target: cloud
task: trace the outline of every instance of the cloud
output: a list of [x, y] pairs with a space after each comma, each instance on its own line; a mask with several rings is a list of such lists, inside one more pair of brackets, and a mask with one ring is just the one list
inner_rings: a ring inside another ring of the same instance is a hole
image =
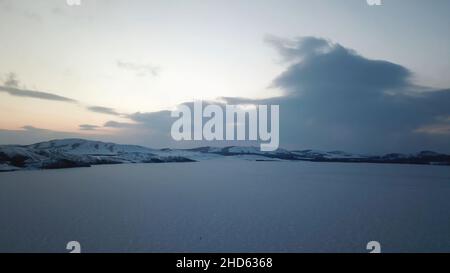
[[[78, 101], [67, 97], [61, 96], [47, 92], [30, 90], [24, 89], [19, 87], [20, 83], [15, 73], [8, 73], [4, 82], [4, 85], [0, 85], [0, 92], [4, 92], [9, 94], [13, 96], [33, 98], [40, 99], [56, 101], [74, 103], [78, 103]], [[111, 115], [117, 116], [121, 116], [122, 114], [112, 108], [100, 106], [87, 106], [86, 109], [92, 112]]]
[[[450, 151], [448, 134], [435, 134], [436, 130], [417, 130], [435, 124], [438, 117], [450, 117], [450, 89], [439, 90], [415, 85], [412, 81], [413, 72], [402, 66], [385, 60], [373, 60], [363, 57], [353, 50], [328, 40], [314, 37], [304, 37], [291, 40], [277, 39], [272, 36], [268, 42], [278, 51], [288, 64], [285, 70], [273, 80], [272, 86], [286, 91], [284, 96], [253, 103], [280, 104], [281, 144], [290, 147], [302, 147], [328, 149], [339, 149], [362, 152], [416, 151], [420, 149], [432, 149]], [[229, 102], [246, 102], [241, 98], [225, 98]], [[450, 123], [440, 121], [440, 128], [446, 128]]]
[[163, 110], [165, 111], [151, 112], [143, 112], [145, 113], [138, 112], [131, 114], [125, 115], [123, 116], [133, 122], [127, 122], [109, 121], [104, 124], [104, 127], [115, 128], [127, 128], [142, 129], [151, 130], [155, 132], [158, 131], [170, 132], [171, 124], [173, 120], [171, 117], [171, 111]]
[[171, 111], [159, 111], [157, 112], [136, 112], [132, 114], [124, 115], [123, 118], [127, 118], [130, 122], [109, 121], [104, 124], [104, 127], [117, 129], [114, 136], [114, 141], [137, 144], [152, 147], [186, 147], [186, 143], [176, 143], [170, 136], [171, 127], [174, 120], [171, 116]]
[[120, 116], [121, 114], [115, 110], [116, 109], [106, 107], [98, 106], [88, 106], [87, 108], [89, 111], [98, 113], [111, 115]]
[[117, 61], [117, 66], [122, 69], [134, 72], [137, 76], [141, 77], [150, 75], [151, 76], [158, 76], [158, 75], [160, 71], [160, 67], [151, 65], [149, 64], [141, 64], [130, 62], [121, 61]]
[[259, 99], [255, 99], [240, 97], [219, 97], [218, 99], [222, 104], [241, 105], [249, 105], [266, 104], [270, 104], [272, 101], [273, 103], [274, 98]]
[[100, 126], [87, 124], [81, 124], [80, 126], [79, 124], [79, 129], [85, 131], [93, 131], [99, 128], [100, 128]]
[[264, 41], [268, 44], [274, 47], [280, 54], [284, 61], [288, 62], [297, 61], [303, 58], [325, 53], [329, 51], [332, 45], [331, 41], [320, 38], [314, 37], [299, 37], [292, 40], [282, 38], [270, 35], [265, 37]]
[[166, 123], [168, 118], [171, 114], [171, 111], [165, 110], [163, 111], [153, 112], [149, 112], [145, 113], [137, 112], [133, 114], [127, 115], [128, 118], [139, 123], [153, 124], [160, 123]]
[[40, 99], [47, 100], [65, 102], [73, 103], [77, 103], [77, 101], [73, 99], [47, 92], [39, 91], [24, 89], [19, 88], [19, 82], [14, 73], [9, 73], [6, 80], [3, 85], [0, 85], [0, 92], [8, 93], [10, 95], [20, 97], [24, 97]]
[[[386, 61], [366, 59], [355, 52], [340, 45], [323, 39], [312, 37], [303, 37], [290, 42], [296, 45], [292, 48], [284, 42], [275, 43], [271, 42], [285, 58], [293, 60], [293, 64], [273, 81], [273, 86], [296, 93], [308, 92], [317, 96], [321, 96], [324, 92], [328, 95], [333, 94], [341, 98], [343, 94], [360, 95], [365, 97], [370, 96], [379, 95], [383, 92], [411, 86], [410, 80], [411, 76], [411, 72], [407, 69], [399, 65]], [[301, 57], [300, 61], [296, 58]]]
[[371, 60], [360, 55], [355, 51], [326, 39], [314, 37], [303, 37], [290, 40], [278, 38], [271, 36], [265, 40], [278, 51], [287, 66], [285, 70], [273, 80], [271, 87], [283, 90], [285, 95], [280, 97], [261, 100], [225, 97], [220, 98], [227, 103], [236, 104], [280, 104], [281, 146], [289, 148], [313, 148], [329, 150], [339, 149], [358, 152], [380, 153], [396, 151], [405, 152], [414, 152], [420, 150], [437, 150], [450, 153], [450, 139], [449, 135], [450, 121], [450, 89], [437, 90], [429, 87], [417, 86], [412, 81], [413, 73], [405, 67], [385, 60]]
[[122, 122], [113, 121], [109, 121], [104, 124], [104, 127], [113, 128], [131, 128], [136, 126], [136, 125], [132, 123]]
[[29, 125], [26, 125], [21, 128], [22, 129], [23, 129], [27, 131], [34, 132], [52, 132], [51, 130], [39, 128]]
[[9, 94], [13, 96], [22, 97], [26, 97], [39, 99], [57, 101], [63, 102], [76, 103], [77, 101], [73, 99], [46, 92], [32, 90], [22, 89], [0, 85], [0, 92], [4, 92]]
[[[379, 154], [392, 151], [407, 152], [415, 152], [419, 150], [436, 150], [444, 152], [450, 152], [448, 133], [450, 112], [450, 90], [435, 90], [431, 88], [414, 85], [412, 81], [413, 72], [402, 66], [385, 60], [373, 60], [363, 57], [353, 50], [325, 39], [306, 37], [289, 41], [283, 40], [277, 41], [272, 37], [269, 43], [277, 49], [285, 60], [286, 69], [274, 79], [271, 86], [285, 91], [283, 96], [273, 98], [259, 99], [232, 97], [220, 97], [217, 102], [207, 102], [203, 104], [215, 103], [223, 106], [223, 102], [230, 104], [265, 104], [280, 105], [280, 128], [281, 146], [290, 149], [314, 148], [328, 150], [344, 150]], [[170, 128], [174, 120], [170, 116], [170, 111], [139, 113], [123, 115], [134, 122], [132, 126], [127, 123], [107, 124], [112, 127], [125, 128], [129, 135], [139, 135], [148, 139], [153, 143], [158, 142], [174, 145], [170, 138]], [[184, 145], [200, 145], [197, 143], [184, 143]], [[208, 143], [205, 145], [221, 145], [221, 143]], [[187, 102], [186, 105], [192, 106], [192, 102]]]

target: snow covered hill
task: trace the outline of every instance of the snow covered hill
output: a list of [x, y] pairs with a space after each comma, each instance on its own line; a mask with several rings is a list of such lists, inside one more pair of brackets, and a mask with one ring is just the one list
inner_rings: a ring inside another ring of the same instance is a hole
[[97, 141], [92, 141], [81, 139], [63, 139], [61, 140], [54, 140], [30, 145], [25, 147], [31, 148], [39, 150], [49, 150], [63, 152], [72, 154], [83, 155], [116, 155], [122, 153], [142, 153], [151, 154], [154, 150], [145, 147], [133, 145], [123, 145], [112, 143], [108, 143]]
[[450, 156], [428, 151], [421, 152], [417, 154], [389, 154], [381, 156], [374, 156], [354, 154], [338, 151], [329, 152], [314, 150], [289, 151], [281, 149], [271, 152], [263, 152], [257, 147], [240, 147], [234, 146], [222, 148], [214, 147], [203, 147], [192, 149], [151, 149], [146, 147], [133, 145], [125, 145], [80, 139], [62, 139], [21, 146], [15, 145], [0, 145], [0, 172], [27, 169], [49, 169], [79, 167], [88, 167], [92, 165], [109, 164], [141, 163], [191, 162], [217, 159], [263, 161], [282, 161], [286, 160], [293, 161], [335, 162], [372, 163], [428, 164], [443, 165], [450, 165]]
[[0, 145], [0, 171], [9, 171], [21, 169], [50, 169], [80, 167], [88, 167], [92, 165], [109, 164], [138, 163], [154, 163], [177, 162], [193, 162], [194, 160], [174, 154], [165, 154], [163, 151], [158, 154], [154, 153], [155, 150], [140, 146], [130, 145], [121, 145], [113, 143], [107, 143], [96, 141], [92, 141], [81, 139], [65, 139], [61, 140], [55, 140], [23, 146], [9, 145]]

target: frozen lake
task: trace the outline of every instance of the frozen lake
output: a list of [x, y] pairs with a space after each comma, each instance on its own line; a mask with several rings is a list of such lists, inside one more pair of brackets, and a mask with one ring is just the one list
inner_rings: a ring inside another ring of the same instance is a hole
[[450, 252], [450, 168], [443, 166], [428, 166], [287, 162], [255, 162], [235, 160], [213, 160], [195, 163], [145, 164], [99, 166], [88, 168], [0, 173], [0, 252], [66, 252], [66, 243], [73, 240], [81, 242], [83, 252], [321, 252], [366, 252], [366, 243], [373, 240], [381, 242], [383, 252]]

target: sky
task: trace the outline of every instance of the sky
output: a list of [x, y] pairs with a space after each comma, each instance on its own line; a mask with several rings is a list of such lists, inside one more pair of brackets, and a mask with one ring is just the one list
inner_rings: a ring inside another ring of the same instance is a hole
[[160, 1], [82, 0], [79, 6], [69, 6], [65, 0], [0, 0], [0, 144], [28, 144], [55, 138], [76, 137], [143, 145], [157, 148], [193, 146], [205, 143], [174, 143], [170, 137], [170, 112], [180, 104], [200, 100], [240, 103], [276, 103], [280, 105], [280, 146], [289, 149], [310, 149], [341, 150], [370, 153], [395, 152], [416, 152], [422, 150], [450, 151], [450, 31], [450, 0], [384, 0], [382, 6], [369, 6], [365, 0], [285, 0], [271, 1], [267, 0], [227, 1], [210, 0]]

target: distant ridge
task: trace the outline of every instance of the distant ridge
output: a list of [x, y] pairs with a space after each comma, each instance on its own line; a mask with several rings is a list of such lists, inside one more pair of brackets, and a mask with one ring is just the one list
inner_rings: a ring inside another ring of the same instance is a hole
[[232, 146], [223, 148], [213, 147], [202, 147], [191, 149], [153, 149], [136, 145], [126, 145], [81, 139], [59, 139], [28, 145], [0, 145], [0, 171], [14, 171], [26, 169], [49, 169], [83, 167], [89, 167], [93, 165], [110, 164], [147, 163], [193, 162], [221, 158], [258, 161], [300, 161], [325, 162], [372, 163], [409, 164], [434, 165], [450, 165], [450, 155], [443, 154], [430, 151], [425, 151], [415, 154], [406, 154], [392, 153], [381, 156], [374, 156], [354, 154], [341, 151], [332, 151], [328, 152], [316, 150], [304, 150], [290, 151], [281, 149], [271, 152], [261, 152], [258, 147], [246, 147]]

